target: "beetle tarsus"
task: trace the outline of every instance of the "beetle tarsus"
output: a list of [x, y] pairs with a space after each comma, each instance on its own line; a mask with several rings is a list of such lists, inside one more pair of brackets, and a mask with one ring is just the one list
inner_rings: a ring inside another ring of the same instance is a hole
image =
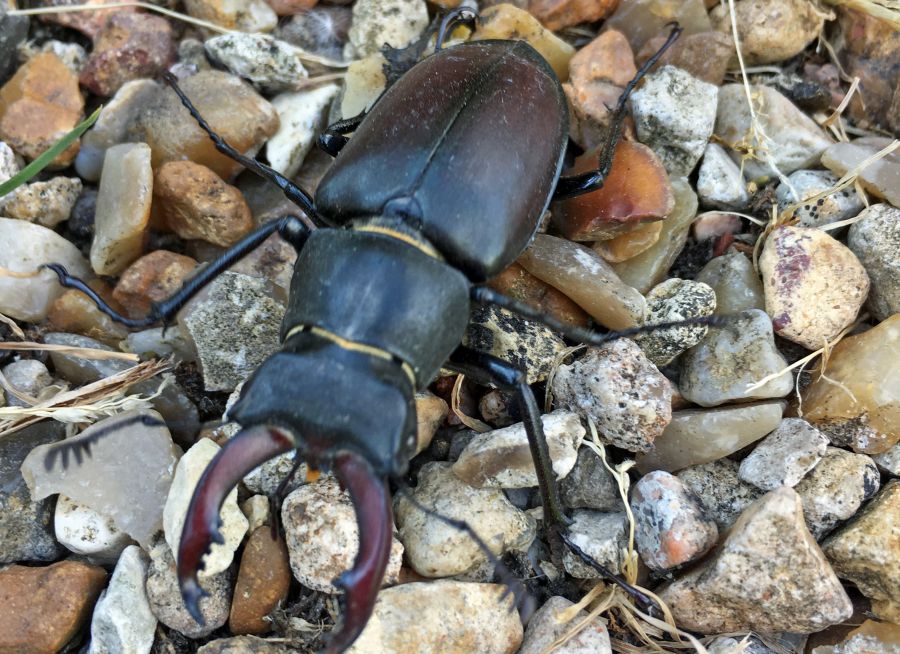
[[88, 459], [91, 455], [91, 447], [100, 439], [122, 428], [139, 423], [149, 427], [165, 426], [165, 422], [146, 414], [140, 414], [105, 426], [96, 430], [87, 436], [80, 436], [55, 444], [48, 452], [44, 461], [45, 470], [50, 471], [54, 467], [57, 457], [61, 456], [63, 469], [67, 468], [70, 454], [74, 453], [78, 464], [82, 463], [82, 452]]

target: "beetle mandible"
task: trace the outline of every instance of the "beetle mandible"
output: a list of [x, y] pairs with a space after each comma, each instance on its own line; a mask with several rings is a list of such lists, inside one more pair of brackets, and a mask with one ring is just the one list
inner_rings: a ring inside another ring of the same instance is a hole
[[[609, 171], [630, 91], [680, 33], [676, 25], [662, 49], [643, 65], [620, 97], [597, 170], [570, 177], [560, 176], [568, 140], [568, 111], [562, 87], [548, 63], [525, 41], [482, 40], [441, 48], [453, 25], [475, 22], [476, 14], [461, 8], [443, 17], [434, 52], [391, 85], [367, 113], [331, 125], [319, 144], [337, 158], [318, 186], [315, 198], [275, 171], [233, 149], [213, 131], [170, 77], [170, 85], [219, 150], [275, 184], [308, 215], [332, 227], [314, 230], [294, 215], [262, 225], [197, 274], [169, 299], [153, 305], [147, 318], [134, 320], [118, 314], [86, 285], [57, 264], [48, 264], [63, 285], [86, 292], [103, 312], [128, 327], [144, 327], [172, 318], [182, 306], [220, 273], [276, 232], [298, 250], [281, 337], [281, 350], [266, 360], [247, 382], [229, 416], [244, 428], [216, 455], [199, 482], [188, 511], [177, 557], [178, 576], [186, 607], [200, 623], [198, 571], [210, 543], [220, 538], [217, 525], [220, 506], [231, 489], [249, 472], [273, 456], [292, 450], [316, 468], [332, 470], [352, 499], [359, 528], [359, 549], [353, 568], [334, 582], [346, 590], [343, 625], [329, 639], [327, 653], [341, 653], [355, 641], [370, 616], [389, 558], [393, 519], [388, 479], [404, 476], [416, 444], [415, 392], [424, 389], [443, 367], [513, 392], [525, 424], [548, 525], [563, 537], [568, 520], [559, 499], [536, 400], [521, 371], [509, 363], [460, 345], [472, 304], [494, 304], [542, 323], [575, 341], [597, 344], [648, 328], [605, 334], [570, 326], [481, 284], [510, 265], [527, 246], [550, 202], [599, 189]], [[693, 321], [712, 325], [714, 318]]]

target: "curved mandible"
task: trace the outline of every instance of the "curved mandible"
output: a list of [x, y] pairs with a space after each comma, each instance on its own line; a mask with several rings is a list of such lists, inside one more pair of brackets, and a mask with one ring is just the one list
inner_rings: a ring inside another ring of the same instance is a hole
[[209, 550], [212, 542], [224, 542], [219, 530], [219, 512], [227, 495], [245, 475], [270, 458], [295, 448], [295, 440], [288, 432], [267, 426], [258, 426], [241, 431], [224, 445], [204, 472], [191, 499], [182, 532], [177, 555], [177, 574], [183, 600], [188, 611], [199, 624], [205, 624], [199, 608], [199, 600], [207, 594], [199, 585], [197, 573], [203, 566], [203, 557]]

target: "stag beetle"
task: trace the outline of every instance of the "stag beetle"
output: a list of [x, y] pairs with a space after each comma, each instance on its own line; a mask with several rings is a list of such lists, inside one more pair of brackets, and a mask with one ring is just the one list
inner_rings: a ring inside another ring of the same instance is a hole
[[334, 582], [345, 589], [344, 623], [330, 638], [326, 652], [341, 653], [355, 641], [370, 616], [388, 562], [393, 520], [388, 479], [404, 476], [416, 444], [415, 391], [424, 389], [444, 367], [515, 393], [537, 471], [547, 524], [564, 535], [568, 520], [559, 499], [536, 400], [521, 371], [509, 363], [460, 345], [472, 305], [497, 305], [544, 324], [575, 341], [596, 344], [642, 330], [604, 334], [570, 326], [481, 284], [510, 265], [529, 243], [549, 202], [599, 189], [609, 171], [630, 91], [680, 33], [675, 25], [664, 47], [640, 69], [619, 100], [597, 171], [560, 178], [568, 140], [568, 111], [562, 87], [547, 62], [526, 41], [471, 41], [443, 49], [444, 38], [455, 24], [475, 22], [475, 13], [463, 8], [443, 17], [434, 52], [391, 85], [368, 112], [328, 127], [319, 144], [337, 158], [312, 196], [275, 171], [235, 150], [213, 131], [172, 78], [169, 84], [220, 151], [277, 185], [308, 215], [331, 227], [316, 230], [292, 215], [260, 226], [191, 279], [173, 297], [154, 305], [146, 319], [130, 319], [117, 313], [81, 281], [57, 264], [48, 264], [63, 285], [86, 292], [103, 312], [128, 327], [144, 327], [169, 319], [204, 286], [276, 231], [299, 251], [281, 332], [282, 347], [250, 377], [230, 415], [244, 429], [224, 445], [203, 475], [190, 504], [177, 557], [177, 571], [185, 605], [200, 622], [198, 571], [210, 543], [221, 538], [217, 527], [220, 506], [230, 490], [249, 472], [270, 458], [293, 449], [315, 468], [332, 470], [352, 499], [359, 527], [359, 550], [353, 568]]

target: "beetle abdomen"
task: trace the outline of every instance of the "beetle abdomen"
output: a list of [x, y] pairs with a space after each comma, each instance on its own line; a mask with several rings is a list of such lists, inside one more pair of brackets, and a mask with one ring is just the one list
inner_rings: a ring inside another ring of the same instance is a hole
[[320, 184], [315, 200], [321, 214], [339, 223], [363, 216], [380, 216], [397, 206], [411, 226], [418, 228], [450, 262], [477, 282], [495, 275], [519, 255], [533, 235], [559, 174], [567, 138], [568, 120], [564, 94], [551, 68], [535, 50], [522, 41], [475, 41], [444, 50], [418, 64], [386, 92], [360, 126]]

